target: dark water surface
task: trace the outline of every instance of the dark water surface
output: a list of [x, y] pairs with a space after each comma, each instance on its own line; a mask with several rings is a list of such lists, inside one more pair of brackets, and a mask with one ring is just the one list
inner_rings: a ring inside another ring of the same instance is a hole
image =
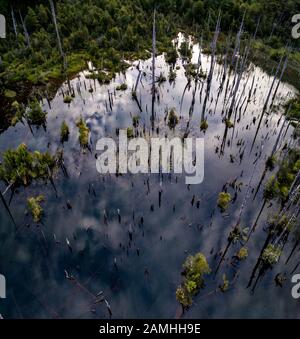
[[[54, 154], [60, 145], [60, 125], [65, 119], [71, 130], [69, 141], [64, 144], [64, 155], [69, 179], [60, 172], [55, 177], [56, 195], [53, 186], [36, 183], [25, 189], [21, 188], [14, 196], [10, 206], [19, 227], [17, 232], [2, 205], [0, 212], [0, 272], [7, 278], [7, 299], [0, 301], [0, 312], [4, 318], [109, 318], [105, 302], [95, 304], [95, 297], [101, 290], [109, 303], [114, 318], [174, 318], [178, 305], [175, 295], [177, 286], [182, 282], [182, 265], [188, 254], [204, 253], [213, 271], [217, 266], [220, 251], [226, 247], [228, 235], [237, 218], [261, 143], [265, 139], [263, 149], [252, 184], [256, 188], [284, 118], [279, 121], [282, 111], [275, 112], [268, 116], [268, 127], [263, 123], [251, 156], [250, 149], [257, 125], [253, 125], [253, 117], [260, 115], [272, 79], [259, 68], [251, 65], [243, 77], [239, 92], [241, 95], [245, 82], [245, 96], [247, 96], [254, 76], [256, 91], [244, 112], [245, 104], [241, 110], [241, 118], [234, 129], [229, 130], [223, 156], [216, 153], [216, 147], [221, 147], [225, 127], [221, 115], [224, 99], [225, 88], [215, 106], [222, 67], [216, 64], [207, 110], [209, 127], [205, 134], [199, 128], [206, 83], [201, 98], [200, 87], [197, 91], [194, 113], [190, 125], [190, 137], [205, 137], [205, 179], [201, 185], [186, 186], [183, 175], [176, 180], [175, 175], [144, 175], [102, 176], [96, 172], [95, 145], [99, 138], [110, 136], [116, 138], [115, 129], [132, 126], [132, 116], [141, 114], [140, 126], [146, 125], [146, 132], [151, 131], [151, 59], [139, 64], [144, 73], [137, 95], [143, 110], [142, 114], [130, 95], [138, 74], [137, 61], [123, 74], [117, 76], [111, 84], [102, 86], [81, 74], [71, 82], [77, 96], [70, 105], [64, 104], [61, 89], [51, 103], [51, 110], [45, 100], [42, 107], [47, 111], [47, 130], [34, 128], [34, 137], [28, 126], [21, 123], [0, 135], [0, 153], [25, 141], [30, 150], [48, 151]], [[291, 284], [288, 280], [283, 288], [275, 287], [274, 276], [295, 266], [294, 258], [286, 268], [284, 263], [292, 244], [287, 245], [279, 263], [264, 276], [253, 294], [246, 286], [266, 236], [264, 225], [268, 214], [276, 213], [277, 207], [265, 209], [255, 232], [248, 243], [249, 257], [236, 268], [237, 277], [230, 263], [233, 255], [241, 248], [239, 244], [232, 246], [216, 277], [212, 273], [206, 280], [206, 287], [195, 297], [193, 305], [184, 316], [188, 318], [252, 317], [299, 317], [299, 302], [291, 298]], [[163, 82], [159, 87], [159, 100], [155, 104], [155, 127], [159, 126], [159, 136], [182, 136], [188, 121], [194, 83], [184, 96], [179, 124], [174, 131], [170, 131], [164, 120], [166, 110], [174, 107], [179, 115], [182, 95], [187, 82], [182, 62], [178, 59], [176, 83]], [[224, 215], [216, 206], [218, 194], [226, 182], [236, 180], [242, 184], [236, 200]], [[45, 195], [43, 224], [36, 225], [26, 213], [28, 196]], [[262, 204], [262, 188], [255, 200], [250, 196], [242, 218], [243, 227], [251, 227]], [[91, 130], [91, 152], [81, 152], [76, 121], [82, 115]], [[276, 102], [284, 102], [294, 95], [295, 90], [287, 84], [281, 83]], [[163, 72], [167, 78], [169, 69], [162, 56], [157, 56], [157, 74]], [[214, 292], [222, 282], [224, 272], [232, 284], [226, 293]], [[208, 72], [210, 65], [210, 56], [202, 55], [203, 69]], [[116, 85], [127, 82], [128, 90], [114, 92]], [[111, 111], [108, 102], [108, 90], [113, 94], [114, 103]], [[199, 46], [194, 45], [193, 63], [197, 63]], [[200, 201], [199, 208], [191, 203], [193, 196]], [[163, 190], [161, 208], [158, 200], [160, 188]], [[66, 278], [65, 270], [77, 279], [71, 280]], [[292, 131], [291, 127], [284, 138], [288, 142]], [[240, 163], [239, 153], [245, 148], [244, 157]], [[242, 148], [236, 144], [241, 139], [246, 143]], [[119, 224], [117, 212], [119, 208], [122, 219]], [[72, 252], [67, 247], [66, 238], [70, 241]], [[65, 204], [69, 200], [72, 206], [71, 211]], [[76, 91], [78, 83], [81, 89], [81, 95]], [[230, 154], [236, 159], [230, 162]], [[108, 223], [103, 219], [106, 212]], [[6, 187], [1, 183], [2, 193]], [[94, 93], [88, 92], [91, 85]], [[148, 193], [147, 180], [151, 189]], [[129, 235], [132, 230], [132, 242]]]

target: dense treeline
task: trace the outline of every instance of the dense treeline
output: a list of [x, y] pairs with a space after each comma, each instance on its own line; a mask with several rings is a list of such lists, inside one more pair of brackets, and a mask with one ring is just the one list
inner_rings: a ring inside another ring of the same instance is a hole
[[[221, 26], [222, 32], [236, 32], [243, 14], [245, 13], [245, 31], [253, 33], [256, 29], [257, 21], [261, 22], [256, 36], [263, 38], [273, 49], [280, 48], [286, 44], [291, 37], [291, 17], [300, 10], [300, 1], [266, 0], [247, 1], [235, 0], [112, 0], [89, 0], [85, 1], [55, 0], [54, 2], [62, 48], [66, 56], [69, 73], [75, 73], [85, 66], [86, 60], [92, 60], [98, 68], [109, 70], [112, 74], [122, 69], [122, 60], [131, 57], [143, 57], [150, 48], [151, 38], [152, 13], [155, 5], [157, 12], [157, 29], [158, 51], [167, 50], [170, 46], [170, 39], [179, 28], [197, 32], [204, 31], [204, 39], [209, 38], [209, 34], [214, 28], [218, 12], [221, 11]], [[61, 79], [62, 69], [61, 55], [59, 51], [49, 0], [39, 1], [18, 0], [10, 1], [0, 0], [1, 13], [6, 14], [8, 37], [0, 43], [1, 62], [0, 67], [1, 95], [5, 94], [5, 88], [16, 88], [15, 83], [47, 84], [50, 79]], [[293, 40], [294, 45], [300, 42]]]

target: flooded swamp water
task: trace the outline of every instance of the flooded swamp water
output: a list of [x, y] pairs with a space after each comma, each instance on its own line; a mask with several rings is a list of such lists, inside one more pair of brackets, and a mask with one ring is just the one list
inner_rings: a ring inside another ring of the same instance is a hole
[[[46, 129], [33, 127], [33, 135], [27, 124], [18, 123], [0, 135], [0, 153], [24, 142], [31, 151], [37, 150], [54, 154], [58, 148], [63, 148], [68, 178], [59, 170], [54, 180], [57, 194], [51, 184], [34, 183], [30, 187], [17, 189], [11, 201], [10, 208], [19, 227], [16, 231], [5, 209], [1, 207], [0, 222], [0, 267], [7, 280], [7, 298], [0, 303], [1, 314], [6, 318], [109, 318], [108, 302], [113, 318], [174, 318], [179, 305], [174, 294], [182, 281], [182, 265], [188, 255], [202, 251], [214, 273], [227, 242], [228, 236], [237, 219], [256, 160], [257, 164], [251, 185], [252, 189], [242, 216], [242, 226], [251, 228], [263, 203], [263, 188], [269, 172], [254, 201], [253, 196], [284, 120], [282, 107], [265, 116], [253, 148], [250, 152], [258, 122], [262, 110], [273, 78], [251, 63], [242, 77], [237, 97], [240, 99], [234, 128], [229, 128], [224, 140], [225, 127], [222, 111], [227, 102], [234, 75], [227, 73], [228, 89], [225, 85], [218, 98], [223, 66], [217, 63], [214, 69], [211, 88], [205, 111], [208, 127], [206, 131], [199, 131], [207, 81], [202, 79], [197, 88], [193, 113], [189, 115], [195, 85], [194, 81], [185, 89], [188, 83], [183, 60], [178, 57], [175, 69], [177, 75], [174, 82], [166, 81], [158, 84], [154, 110], [154, 131], [151, 126], [152, 100], [151, 59], [133, 62], [124, 74], [119, 74], [110, 84], [102, 85], [86, 77], [87, 71], [70, 81], [76, 96], [69, 105], [64, 103], [62, 94], [68, 91], [67, 83], [63, 85], [49, 105], [45, 99], [41, 104], [47, 112]], [[183, 314], [184, 318], [208, 318], [299, 317], [299, 303], [291, 297], [291, 284], [288, 280], [282, 288], [275, 286], [274, 279], [277, 274], [288, 270], [284, 263], [294, 243], [287, 243], [279, 263], [261, 279], [253, 292], [247, 284], [266, 237], [264, 226], [268, 216], [277, 213], [278, 206], [268, 206], [264, 210], [257, 227], [247, 245], [249, 253], [248, 258], [234, 267], [231, 259], [239, 249], [239, 244], [232, 245], [216, 275], [212, 273], [205, 278], [205, 286], [195, 298], [192, 307]], [[116, 130], [131, 127], [134, 115], [140, 117], [138, 130], [152, 136], [183, 136], [189, 121], [189, 136], [205, 138], [205, 176], [202, 184], [186, 186], [184, 175], [153, 174], [101, 175], [96, 171], [95, 146], [100, 137], [117, 138]], [[45, 198], [43, 222], [35, 225], [27, 212], [27, 197], [43, 194]], [[82, 152], [76, 122], [82, 116], [90, 130], [91, 151]], [[218, 195], [225, 185], [234, 182], [236, 189], [226, 185], [234, 200], [224, 214], [217, 206]], [[283, 104], [296, 94], [296, 90], [286, 83], [280, 83], [274, 105]], [[165, 120], [166, 114], [173, 107], [180, 117], [179, 123], [174, 130], [170, 130]], [[163, 54], [156, 57], [156, 76], [162, 72], [168, 80], [169, 67]], [[60, 141], [60, 127], [64, 119], [70, 128], [69, 140], [62, 145]], [[143, 73], [137, 89], [137, 97], [141, 107], [141, 111], [131, 93], [139, 73], [138, 66]], [[223, 274], [230, 280], [230, 287], [225, 294], [218, 290]], [[207, 74], [210, 67], [211, 56], [202, 54], [202, 71]], [[194, 44], [192, 62], [197, 64], [200, 45]], [[293, 131], [292, 125], [287, 131], [281, 143], [289, 142]], [[125, 82], [129, 89], [116, 92], [116, 87]], [[249, 103], [243, 99], [248, 95], [253, 82], [254, 86]], [[297, 256], [290, 261], [289, 269], [297, 264]], [[6, 187], [1, 183], [2, 193]], [[109, 94], [112, 100], [110, 109]]]

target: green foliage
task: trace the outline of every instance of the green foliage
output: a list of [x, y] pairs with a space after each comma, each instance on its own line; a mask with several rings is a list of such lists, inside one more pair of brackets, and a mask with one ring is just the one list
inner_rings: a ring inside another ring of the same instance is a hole
[[280, 191], [278, 183], [275, 176], [271, 176], [267, 183], [265, 187], [264, 194], [264, 199], [268, 200], [272, 200], [273, 199], [277, 196], [279, 191]]
[[185, 66], [185, 74], [187, 78], [193, 77], [194, 78], [196, 77], [197, 73], [197, 66], [195, 64], [189, 63]]
[[128, 87], [126, 83], [123, 83], [115, 88], [117, 89], [115, 90], [120, 91], [126, 91]]
[[300, 120], [300, 97], [296, 97], [298, 98], [291, 99], [286, 105], [286, 109], [287, 108], [290, 106], [290, 110], [287, 116], [288, 119], [293, 120]]
[[137, 100], [137, 95], [136, 91], [133, 90], [131, 94], [132, 94], [132, 99]]
[[175, 129], [176, 125], [179, 123], [179, 119], [177, 114], [174, 108], [172, 108], [169, 113], [168, 116], [168, 125], [170, 129]]
[[272, 266], [278, 262], [281, 254], [281, 249], [278, 247], [273, 246], [275, 245], [269, 244], [265, 249], [262, 254], [262, 256], [261, 258], [264, 264], [267, 265]]
[[34, 222], [37, 223], [41, 221], [43, 210], [40, 203], [44, 201], [44, 196], [40, 195], [35, 198], [34, 197], [28, 198], [27, 203], [28, 203], [28, 207], [33, 217]]
[[175, 47], [171, 47], [173, 48], [168, 49], [165, 56], [165, 59], [167, 63], [175, 65], [178, 57], [178, 55], [177, 51]]
[[60, 134], [60, 138], [62, 143], [63, 143], [69, 140], [68, 139], [70, 133], [69, 128], [65, 121], [63, 121], [61, 125]]
[[64, 97], [64, 101], [63, 99], [64, 103], [69, 104], [72, 102], [73, 98], [71, 96], [67, 95], [65, 96]]
[[287, 199], [290, 188], [295, 179], [297, 174], [300, 169], [300, 150], [293, 149], [289, 151], [288, 155], [285, 159], [281, 164], [277, 174], [270, 177], [266, 185], [264, 192], [264, 198], [267, 200], [271, 200], [276, 198], [280, 201], [283, 202]]
[[37, 29], [39, 24], [38, 19], [34, 10], [30, 7], [29, 6], [27, 14], [25, 18], [25, 23], [27, 28], [29, 32], [33, 32], [36, 28]]
[[189, 42], [185, 40], [185, 41], [182, 42], [180, 46], [179, 50], [181, 57], [188, 59], [190, 59], [192, 56], [192, 51], [189, 45]]
[[46, 120], [47, 112], [43, 111], [38, 101], [36, 100], [32, 102], [29, 105], [28, 109], [26, 110], [25, 117], [31, 125], [41, 125], [45, 124]]
[[27, 150], [27, 146], [25, 144], [21, 144], [16, 150], [8, 150], [4, 152], [3, 156], [3, 160], [0, 166], [0, 179], [5, 181], [10, 184], [14, 184], [16, 186], [24, 185], [25, 186], [29, 185], [32, 181], [36, 180], [41, 179], [47, 180], [52, 171], [55, 167], [55, 160], [52, 156], [47, 153], [41, 153], [37, 151], [31, 153]]
[[204, 255], [202, 253], [198, 253], [193, 256], [188, 256], [188, 257], [183, 265], [184, 271], [184, 276], [185, 278], [183, 283], [177, 288], [176, 295], [177, 301], [184, 307], [189, 307], [192, 303], [192, 297], [199, 292], [200, 289], [204, 288], [204, 280], [203, 275], [210, 274], [211, 270]]
[[223, 212], [227, 210], [230, 202], [231, 202], [232, 198], [230, 193], [222, 192], [220, 192], [218, 197], [217, 204], [218, 206], [221, 210]]
[[236, 256], [240, 261], [245, 260], [248, 256], [248, 249], [245, 247], [241, 247], [237, 253]]
[[89, 135], [90, 131], [83, 119], [84, 118], [80, 117], [76, 124], [79, 130], [79, 140], [80, 144], [83, 148], [87, 148], [89, 143]]
[[229, 129], [234, 127], [234, 123], [228, 119], [226, 119], [225, 122], [226, 127], [229, 128]]
[[229, 289], [229, 281], [226, 276], [226, 274], [222, 274], [224, 275], [222, 277], [223, 281], [222, 285], [219, 286], [220, 290], [224, 293]]
[[[59, 32], [68, 67], [67, 74], [73, 75], [86, 67], [86, 61], [93, 61], [101, 83], [108, 83], [117, 72], [124, 70], [123, 58], [129, 60], [149, 57], [152, 35], [153, 0], [133, 0], [115, 1], [99, 0], [79, 1], [60, 0], [55, 3]], [[188, 0], [184, 1], [168, 0], [157, 3], [157, 45], [158, 53], [165, 52], [167, 63], [176, 64], [177, 52], [171, 41], [180, 29], [189, 33], [204, 32], [203, 51], [211, 40], [218, 11], [221, 10], [222, 16], [221, 28], [224, 33], [237, 31], [240, 23], [240, 19], [245, 11], [245, 32], [251, 34], [255, 31], [257, 18], [261, 17], [257, 38], [263, 39], [254, 42], [256, 50], [268, 53], [267, 61], [272, 57], [275, 61], [282, 55], [284, 46], [289, 38], [291, 29], [289, 20], [278, 22], [283, 12], [287, 18], [298, 12], [296, 2], [270, 1], [263, 0], [249, 1], [226, 1], [221, 4], [217, 1]], [[55, 31], [48, 1], [42, 2], [16, 1], [13, 5], [16, 14], [20, 10], [23, 16], [30, 36], [31, 45], [29, 49], [17, 14], [19, 33], [17, 39], [12, 32], [12, 20], [7, 21], [9, 34], [0, 47], [2, 62], [0, 66], [0, 95], [4, 95], [4, 88], [14, 89], [19, 95], [19, 90], [24, 91], [24, 83], [29, 86], [45, 86], [49, 81], [65, 79]], [[185, 58], [191, 58], [191, 51], [186, 40], [179, 47], [180, 54]], [[293, 64], [291, 68], [295, 70], [300, 62], [300, 53], [292, 51], [289, 58]], [[9, 18], [10, 14], [10, 2], [1, 1], [1, 9]], [[300, 41], [295, 41], [296, 51]], [[207, 20], [208, 14], [211, 19], [209, 26]], [[224, 42], [219, 38], [221, 47]], [[270, 39], [270, 33], [273, 29], [273, 34]]]
[[132, 139], [134, 136], [134, 132], [132, 128], [130, 127], [128, 127], [127, 130], [127, 137], [128, 139]]
[[169, 81], [170, 83], [174, 81], [175, 81], [175, 80], [177, 76], [176, 72], [174, 70], [170, 69], [169, 76]]
[[283, 48], [279, 49], [271, 49], [270, 54], [270, 58], [273, 60], [277, 62], [280, 61], [281, 57], [285, 54], [285, 49]]
[[7, 88], [4, 92], [4, 96], [7, 98], [15, 98], [16, 96], [16, 92], [12, 90], [8, 89]]
[[[88, 1], [74, 1], [62, 0], [56, 3], [56, 11], [64, 51], [68, 53], [78, 52], [86, 48], [89, 54], [88, 60], [99, 58], [108, 47], [123, 52], [138, 53], [151, 46], [153, 1], [139, 1], [125, 0], [121, 2], [117, 1], [92, 0]], [[270, 56], [277, 60], [280, 48], [284, 46], [290, 35], [290, 24], [288, 19], [276, 26], [271, 39], [269, 37], [273, 27], [273, 23], [277, 21], [281, 14], [285, 13], [286, 17], [290, 17], [297, 12], [297, 4], [291, 2], [287, 5], [284, 1], [277, 2], [261, 0], [250, 2], [224, 1], [221, 6], [218, 2], [197, 0], [185, 1], [169, 0], [164, 2], [160, 1], [157, 7], [157, 33], [158, 47], [161, 43], [167, 52], [167, 61], [171, 63], [176, 62], [176, 49], [170, 45], [170, 40], [179, 28], [190, 30], [204, 30], [206, 39], [211, 41], [212, 22], [216, 20], [217, 13], [221, 8], [222, 14], [222, 31], [226, 32], [237, 30], [243, 13], [246, 12], [245, 21], [245, 31], [254, 33], [256, 25], [257, 17], [261, 17], [260, 28], [257, 34], [261, 37], [266, 37], [266, 41], [274, 50]], [[60, 64], [59, 55], [57, 51], [57, 43], [48, 1], [41, 3], [21, 1], [14, 4], [15, 14], [20, 10], [25, 16], [25, 21], [32, 43], [32, 50], [28, 53], [24, 40], [24, 35], [20, 28], [18, 45], [13, 35], [9, 35], [7, 41], [0, 50], [5, 62], [14, 61], [7, 75], [14, 77], [12, 73], [22, 61], [27, 61], [26, 69], [31, 73], [33, 52], [43, 51], [44, 57], [43, 62], [47, 67], [42, 66], [43, 71], [48, 71], [49, 67], [53, 68]], [[180, 47], [181, 54], [185, 56], [191, 55], [186, 41]], [[10, 12], [9, 3], [4, 2], [2, 6], [4, 11], [6, 6], [7, 16]], [[208, 27], [206, 18], [209, 12], [212, 16], [210, 27]], [[40, 67], [38, 71], [40, 77], [42, 72]], [[8, 28], [12, 31], [11, 21]], [[46, 48], [41, 48], [41, 43]], [[105, 55], [104, 59], [110, 60]], [[24, 76], [28, 76], [25, 71]]]
[[208, 124], [207, 120], [203, 120], [200, 125], [200, 130], [202, 131], [206, 131], [208, 128]]
[[268, 158], [266, 162], [266, 166], [271, 172], [275, 167], [276, 163], [276, 159], [277, 160], [275, 156], [274, 155], [269, 157]]
[[284, 231], [289, 232], [292, 230], [295, 225], [295, 221], [290, 219], [286, 214], [281, 215], [277, 215], [277, 214], [273, 216], [268, 220], [268, 229], [269, 233], [274, 234], [280, 234]]
[[39, 21], [42, 26], [46, 26], [49, 22], [49, 14], [47, 8], [42, 4], [40, 4], [38, 8], [38, 12], [37, 16]]
[[16, 101], [15, 100], [12, 104], [11, 109], [12, 109], [13, 117], [11, 123], [12, 126], [15, 126], [20, 120], [21, 122], [24, 112], [24, 110], [22, 106]]
[[132, 120], [133, 124], [134, 127], [137, 128], [139, 126], [140, 116], [133, 116]]
[[[100, 84], [109, 84], [112, 79], [113, 75], [111, 73], [99, 72], [98, 75], [98, 80]], [[121, 91], [121, 88], [120, 89]]]
[[230, 242], [236, 243], [241, 240], [243, 240], [243, 233], [241, 231], [239, 226], [235, 226], [233, 230], [232, 229], [229, 235], [228, 240]]
[[191, 306], [193, 301], [191, 296], [188, 292], [185, 286], [179, 286], [176, 291], [176, 298], [179, 303], [185, 308]]

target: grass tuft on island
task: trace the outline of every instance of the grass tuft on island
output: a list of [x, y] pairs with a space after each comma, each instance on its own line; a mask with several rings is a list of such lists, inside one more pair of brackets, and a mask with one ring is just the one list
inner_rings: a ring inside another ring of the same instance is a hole
[[69, 135], [70, 133], [69, 128], [66, 122], [64, 120], [61, 125], [60, 134], [60, 139], [63, 144], [65, 142], [68, 141]]
[[79, 130], [79, 140], [81, 147], [86, 148], [88, 147], [89, 143], [89, 135], [90, 131], [82, 117], [80, 117], [76, 124]]

